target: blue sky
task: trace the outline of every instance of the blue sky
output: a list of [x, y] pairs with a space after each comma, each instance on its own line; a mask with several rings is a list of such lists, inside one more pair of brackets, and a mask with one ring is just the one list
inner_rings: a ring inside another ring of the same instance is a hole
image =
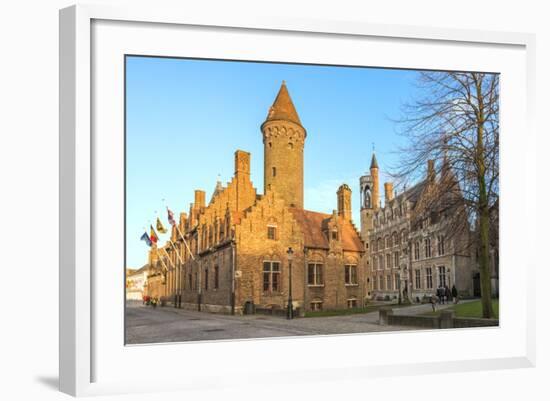
[[384, 183], [384, 170], [396, 162], [393, 151], [403, 139], [395, 133], [395, 123], [390, 119], [399, 117], [401, 105], [415, 95], [416, 72], [403, 70], [243, 62], [141, 57], [131, 57], [126, 59], [126, 164], [126, 225], [127, 265], [135, 269], [146, 263], [148, 246], [139, 239], [145, 229], [155, 221], [157, 212], [166, 226], [166, 205], [178, 216], [181, 211], [187, 212], [195, 189], [205, 189], [208, 203], [218, 177], [224, 184], [232, 178], [234, 150], [239, 149], [251, 152], [251, 179], [260, 194], [263, 190], [263, 147], [260, 127], [284, 79], [303, 125], [308, 133], [304, 149], [305, 209], [329, 213], [336, 208], [336, 190], [341, 183], [347, 183], [353, 190], [353, 220], [359, 228], [359, 179], [368, 169], [374, 143]]

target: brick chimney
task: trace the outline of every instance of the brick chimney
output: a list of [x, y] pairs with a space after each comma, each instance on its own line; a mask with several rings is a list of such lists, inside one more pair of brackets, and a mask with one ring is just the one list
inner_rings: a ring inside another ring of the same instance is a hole
[[200, 210], [200, 209], [205, 207], [205, 191], [201, 190], [195, 190], [194, 193], [195, 194], [194, 201], [194, 206], [195, 208]]
[[235, 153], [235, 176], [245, 175], [250, 176], [250, 153], [238, 149]]
[[351, 221], [352, 216], [351, 203], [351, 190], [347, 184], [342, 184], [338, 189], [337, 193], [338, 215], [342, 217], [347, 220]]
[[393, 200], [394, 196], [393, 185], [394, 184], [390, 182], [386, 182], [385, 184], [384, 182], [385, 196], [385, 202], [387, 203]]

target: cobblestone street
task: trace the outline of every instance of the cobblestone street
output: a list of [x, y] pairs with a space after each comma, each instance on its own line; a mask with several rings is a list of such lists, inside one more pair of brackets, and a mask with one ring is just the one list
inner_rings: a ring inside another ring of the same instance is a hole
[[328, 317], [300, 318], [288, 320], [283, 317], [277, 317], [260, 315], [238, 316], [232, 316], [179, 309], [168, 306], [155, 308], [134, 304], [127, 304], [126, 313], [126, 344], [134, 344], [212, 340], [257, 338], [291, 336], [357, 333], [388, 331], [414, 330], [414, 327], [388, 326], [378, 326], [378, 312], [341, 316]]

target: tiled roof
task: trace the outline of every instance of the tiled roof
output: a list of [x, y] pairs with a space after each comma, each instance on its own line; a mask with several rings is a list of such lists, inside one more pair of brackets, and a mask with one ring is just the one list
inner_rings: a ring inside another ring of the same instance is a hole
[[[295, 219], [299, 225], [304, 235], [304, 246], [310, 248], [329, 249], [329, 241], [325, 234], [328, 222], [332, 217], [332, 215], [295, 208], [289, 208]], [[338, 223], [341, 228], [342, 238], [341, 237], [343, 250], [361, 252], [364, 248], [356, 230], [350, 222], [338, 216]]]
[[297, 113], [286, 86], [285, 82], [283, 81], [277, 96], [273, 104], [270, 108], [267, 116], [265, 121], [280, 120], [290, 121], [301, 125], [301, 122]]
[[426, 183], [426, 180], [424, 180], [420, 182], [411, 187], [412, 188], [407, 189], [396, 197], [396, 199], [403, 198], [407, 199], [408, 201], [412, 203], [414, 208], [416, 203], [419, 199], [422, 194], [423, 191]]

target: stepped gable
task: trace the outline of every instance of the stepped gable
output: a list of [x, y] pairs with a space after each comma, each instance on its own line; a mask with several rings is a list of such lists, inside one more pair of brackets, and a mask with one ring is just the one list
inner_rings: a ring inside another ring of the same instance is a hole
[[[329, 241], [325, 233], [328, 221], [332, 218], [331, 214], [322, 213], [296, 208], [289, 208], [296, 221], [304, 235], [304, 247], [323, 249], [329, 249]], [[345, 219], [338, 217], [338, 224], [341, 228], [341, 240], [343, 250], [361, 252], [363, 251], [363, 246], [358, 233], [353, 224]]]

